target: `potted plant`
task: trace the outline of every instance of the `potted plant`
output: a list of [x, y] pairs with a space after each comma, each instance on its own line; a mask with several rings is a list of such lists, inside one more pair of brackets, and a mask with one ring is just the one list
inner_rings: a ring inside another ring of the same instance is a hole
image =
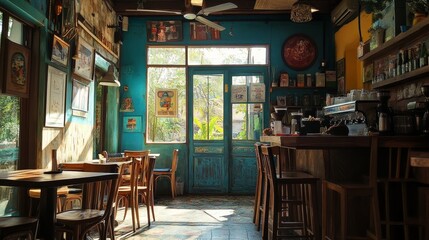
[[407, 0], [406, 3], [411, 15], [412, 21], [412, 25], [414, 25], [426, 18], [428, 13], [429, 8], [428, 1], [426, 0]]

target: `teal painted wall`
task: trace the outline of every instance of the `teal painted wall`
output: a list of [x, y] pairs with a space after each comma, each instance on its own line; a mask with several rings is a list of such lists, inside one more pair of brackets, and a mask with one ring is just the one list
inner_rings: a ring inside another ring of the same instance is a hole
[[[289, 36], [299, 33], [309, 35], [315, 42], [318, 49], [318, 57], [314, 64], [303, 72], [309, 72], [314, 73], [318, 71], [320, 62], [323, 57], [324, 49], [327, 62], [327, 69], [334, 69], [334, 30], [331, 25], [329, 16], [323, 16], [308, 23], [300, 24], [292, 23], [287, 15], [283, 16], [278, 16], [239, 16], [209, 17], [214, 21], [218, 21], [227, 29], [222, 32], [220, 40], [206, 41], [191, 41], [189, 22], [183, 21], [183, 41], [164, 43], [149, 43], [155, 45], [229, 45], [258, 44], [269, 45], [270, 49], [269, 56], [270, 67], [276, 70], [276, 78], [280, 77], [279, 73], [285, 71], [294, 76], [297, 72], [288, 68], [284, 63], [281, 55], [283, 43]], [[174, 147], [179, 149], [179, 155], [178, 176], [186, 180], [187, 172], [188, 146], [184, 144], [145, 144], [146, 114], [146, 58], [147, 40], [146, 22], [149, 21], [184, 20], [180, 17], [162, 18], [155, 17], [145, 18], [129, 17], [129, 30], [123, 34], [123, 45], [121, 49], [121, 85], [129, 87], [127, 95], [132, 97], [135, 111], [130, 113], [120, 113], [121, 151], [127, 150], [149, 149], [154, 153], [161, 153], [161, 157], [157, 160], [156, 167], [166, 167], [170, 166], [171, 153]], [[122, 133], [122, 120], [123, 116], [142, 116], [142, 133]], [[266, 79], [266, 86], [270, 86], [270, 80]], [[121, 96], [125, 95], [121, 86]], [[269, 122], [266, 118], [265, 122], [266, 128]], [[265, 116], [269, 116], [267, 108]], [[322, 33], [325, 28], [326, 34]], [[228, 33], [232, 31], [232, 36]]]

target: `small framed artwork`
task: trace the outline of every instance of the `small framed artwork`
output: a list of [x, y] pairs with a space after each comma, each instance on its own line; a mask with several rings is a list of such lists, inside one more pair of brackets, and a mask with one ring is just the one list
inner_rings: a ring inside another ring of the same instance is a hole
[[181, 41], [183, 37], [182, 36], [182, 21], [150, 21], [148, 22], [147, 23], [147, 41], [150, 42], [168, 42]]
[[[74, 113], [77, 111], [84, 112], [88, 112], [89, 98], [89, 94], [90, 86], [75, 79], [73, 79], [72, 103], [71, 108], [72, 106], [73, 114], [73, 115], [77, 115], [75, 114]], [[77, 114], [79, 117], [83, 115]]]
[[156, 89], [155, 108], [156, 116], [159, 117], [177, 117], [178, 111], [178, 98], [177, 89]]
[[231, 101], [232, 103], [243, 102], [247, 102], [247, 86], [245, 85], [232, 85], [231, 88]]
[[190, 25], [190, 32], [191, 34], [190, 39], [193, 40], [220, 40], [220, 31], [198, 22], [191, 22]]
[[66, 80], [67, 74], [64, 72], [52, 66], [48, 66], [47, 82], [46, 101], [45, 126], [48, 127], [64, 127], [65, 115], [64, 113], [65, 109], [65, 100], [66, 84]]
[[87, 80], [92, 80], [93, 69], [94, 59], [94, 48], [82, 38], [79, 38], [77, 48], [77, 58], [75, 61], [74, 73], [79, 76]]
[[54, 35], [53, 43], [52, 46], [52, 50], [51, 61], [56, 62], [60, 64], [65, 67], [67, 67], [68, 63], [69, 55], [69, 44], [64, 41], [59, 37], [56, 35]]
[[281, 73], [280, 76], [280, 87], [288, 87], [289, 85], [289, 77], [288, 73], [284, 72], [286, 73]]
[[142, 128], [142, 125], [141, 116], [125, 116], [123, 119], [123, 131], [132, 133], [133, 132], [141, 132]]
[[25, 98], [28, 98], [29, 94], [30, 76], [30, 50], [24, 46], [15, 43], [9, 40], [8, 39], [6, 43], [7, 49], [7, 56], [5, 73], [5, 77], [3, 83], [3, 93], [10, 95], [13, 95]]
[[250, 102], [265, 102], [265, 84], [263, 83], [251, 83], [250, 86]]
[[287, 100], [286, 96], [277, 96], [277, 106], [285, 107], [287, 104]]
[[371, 64], [369, 64], [365, 66], [364, 65], [363, 72], [364, 70], [363, 75], [363, 83], [371, 82], [373, 81], [374, 69], [372, 62]]

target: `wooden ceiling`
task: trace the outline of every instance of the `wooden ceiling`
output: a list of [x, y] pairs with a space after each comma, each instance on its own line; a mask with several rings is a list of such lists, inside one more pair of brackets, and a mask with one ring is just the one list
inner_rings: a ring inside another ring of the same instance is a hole
[[[238, 6], [238, 8], [214, 13], [211, 15], [243, 15], [266, 14], [279, 14], [290, 13], [291, 6], [297, 1], [295, 0], [109, 0], [113, 2], [113, 6], [117, 14], [127, 16], [143, 16], [170, 15], [166, 13], [159, 13], [136, 11], [138, 8], [182, 12], [189, 11], [196, 12], [202, 7], [197, 5], [202, 4], [203, 7], [209, 7], [228, 2], [232, 2]], [[313, 8], [319, 9], [319, 13], [330, 13], [335, 6], [341, 1], [339, 0], [304, 0], [311, 4]]]

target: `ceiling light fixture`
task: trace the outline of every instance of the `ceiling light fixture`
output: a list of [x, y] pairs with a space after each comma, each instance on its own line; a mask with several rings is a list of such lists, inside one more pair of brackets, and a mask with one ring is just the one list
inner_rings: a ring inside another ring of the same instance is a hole
[[291, 14], [291, 18], [290, 16], [291, 21], [298, 23], [303, 23], [308, 22], [312, 20], [312, 8], [310, 4], [309, 4], [305, 1], [299, 1], [299, 0], [292, 5]]

